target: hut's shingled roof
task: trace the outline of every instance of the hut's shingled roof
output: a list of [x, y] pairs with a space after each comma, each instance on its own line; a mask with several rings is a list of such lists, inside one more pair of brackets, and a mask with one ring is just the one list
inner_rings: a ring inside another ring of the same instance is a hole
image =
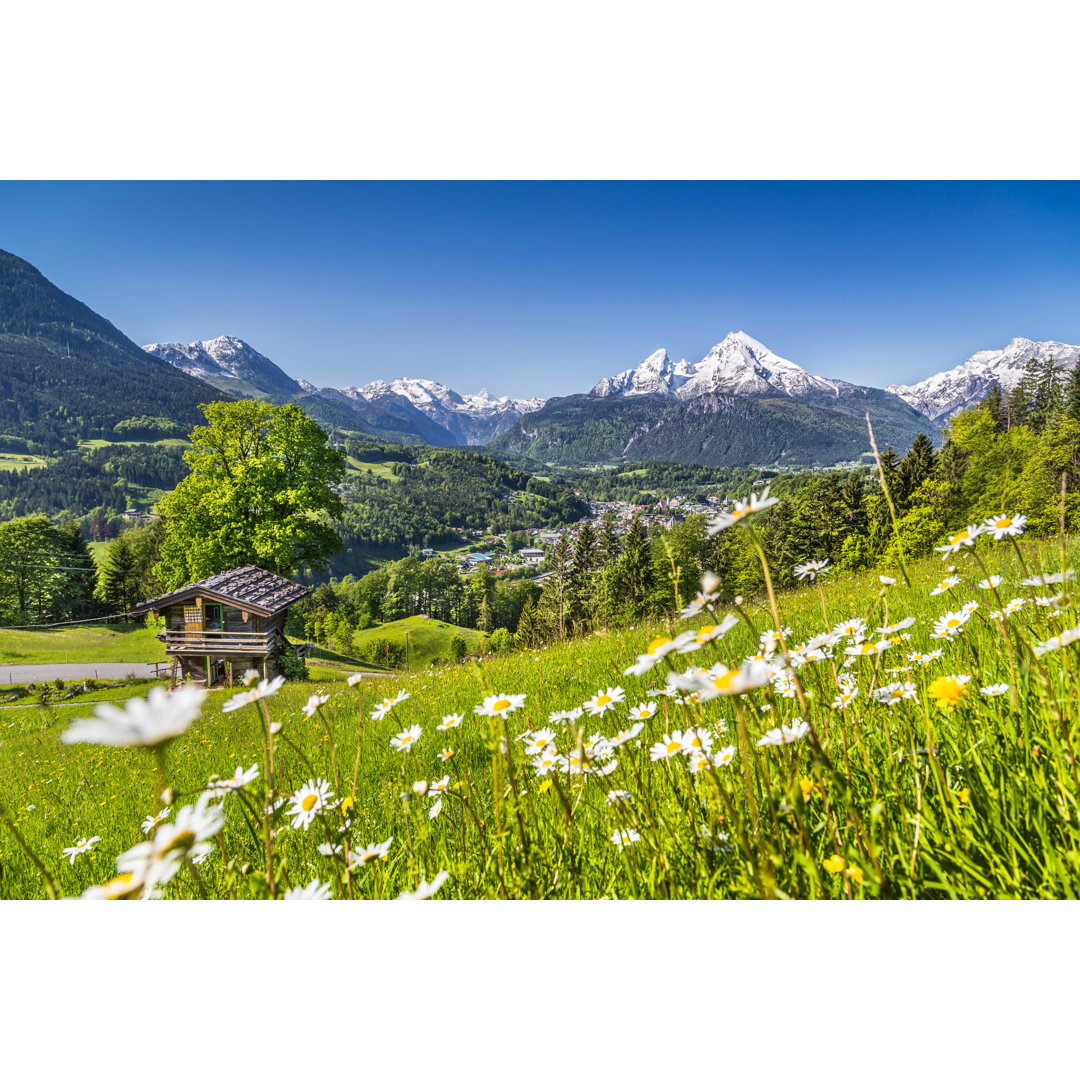
[[177, 589], [147, 601], [137, 607], [134, 612], [155, 610], [204, 591], [212, 593], [215, 597], [253, 608], [267, 615], [272, 615], [309, 594], [310, 588], [255, 566], [248, 565], [229, 570], [196, 582], [189, 583]]

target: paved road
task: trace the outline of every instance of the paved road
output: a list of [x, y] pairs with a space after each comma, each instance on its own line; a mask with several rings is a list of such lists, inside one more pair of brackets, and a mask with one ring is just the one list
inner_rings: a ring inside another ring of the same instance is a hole
[[[64, 663], [24, 665], [0, 664], [0, 687], [10, 683], [21, 684], [54, 680], [59, 678], [69, 682], [92, 678], [101, 679], [119, 679], [130, 676], [139, 677], [154, 677], [155, 665], [151, 663], [102, 662], [98, 663]], [[163, 675], [168, 672], [163, 666]]]

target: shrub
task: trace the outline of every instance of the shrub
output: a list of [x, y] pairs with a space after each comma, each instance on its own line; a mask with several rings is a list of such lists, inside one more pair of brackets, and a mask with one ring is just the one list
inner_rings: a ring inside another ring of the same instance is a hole
[[298, 654], [295, 649], [287, 649], [277, 656], [276, 661], [278, 670], [288, 681], [306, 681], [309, 677], [306, 662]]

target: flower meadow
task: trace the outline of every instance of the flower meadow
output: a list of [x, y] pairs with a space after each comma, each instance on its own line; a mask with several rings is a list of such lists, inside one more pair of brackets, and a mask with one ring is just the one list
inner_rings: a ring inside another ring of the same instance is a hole
[[[1004, 514], [953, 535], [934, 559], [887, 574], [836, 575], [825, 559], [804, 565], [795, 591], [767, 595], [721, 609], [716, 580], [706, 575], [694, 600], [663, 623], [406, 677], [314, 686], [256, 679], [230, 692], [157, 688], [125, 705], [101, 703], [94, 716], [73, 720], [49, 710], [0, 713], [0, 897], [344, 899], [513, 898], [910, 898], [1073, 897], [1080, 879], [1080, 768], [1076, 759], [1080, 642], [1070, 544], [1029, 541], [1022, 518]], [[766, 491], [710, 525], [711, 529], [748, 528], [775, 502]]]

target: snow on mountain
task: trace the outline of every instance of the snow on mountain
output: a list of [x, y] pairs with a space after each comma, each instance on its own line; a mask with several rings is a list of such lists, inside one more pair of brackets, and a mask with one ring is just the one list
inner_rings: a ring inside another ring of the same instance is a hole
[[545, 402], [542, 398], [516, 399], [505, 396], [497, 398], [491, 396], [486, 388], [475, 394], [462, 395], [442, 384], [431, 380], [399, 377], [392, 381], [376, 380], [363, 386], [342, 388], [341, 393], [354, 400], [361, 399], [378, 404], [395, 399], [403, 399], [447, 430], [462, 443], [470, 445], [482, 444], [511, 427], [524, 415], [539, 410]]
[[671, 361], [666, 350], [662, 348], [650, 355], [637, 366], [600, 381], [590, 392], [595, 396], [630, 396], [646, 394], [672, 394], [687, 380], [692, 370], [687, 361], [681, 360], [677, 365]]
[[[230, 390], [229, 382], [243, 382], [266, 394], [293, 394], [297, 392], [297, 383], [265, 356], [237, 337], [225, 335], [216, 338], [188, 343], [155, 343], [142, 346], [143, 350], [164, 360], [194, 377], [223, 389]], [[234, 392], [243, 392], [239, 385]]]
[[1034, 342], [1025, 338], [1014, 338], [1004, 349], [979, 351], [964, 362], [949, 370], [937, 373], [913, 385], [891, 384], [886, 388], [932, 419], [945, 420], [982, 399], [996, 381], [1007, 394], [1021, 381], [1027, 362], [1034, 356], [1043, 361], [1052, 355], [1068, 372], [1080, 358], [1080, 347], [1052, 341]]
[[806, 397], [823, 394], [837, 398], [844, 384], [812, 375], [797, 364], [777, 355], [760, 342], [739, 331], [730, 333], [693, 367], [693, 373], [676, 392], [681, 399], [689, 399], [708, 393], [722, 392], [760, 395], [779, 392], [794, 397]]
[[634, 368], [600, 381], [591, 392], [594, 396], [627, 396], [658, 393], [686, 400], [717, 392], [756, 395], [781, 393], [797, 397], [837, 397], [847, 389], [849, 384], [812, 375], [796, 364], [777, 355], [760, 342], [741, 331], [730, 333], [693, 366], [684, 360], [675, 365], [671, 362], [665, 349], [658, 350]]

